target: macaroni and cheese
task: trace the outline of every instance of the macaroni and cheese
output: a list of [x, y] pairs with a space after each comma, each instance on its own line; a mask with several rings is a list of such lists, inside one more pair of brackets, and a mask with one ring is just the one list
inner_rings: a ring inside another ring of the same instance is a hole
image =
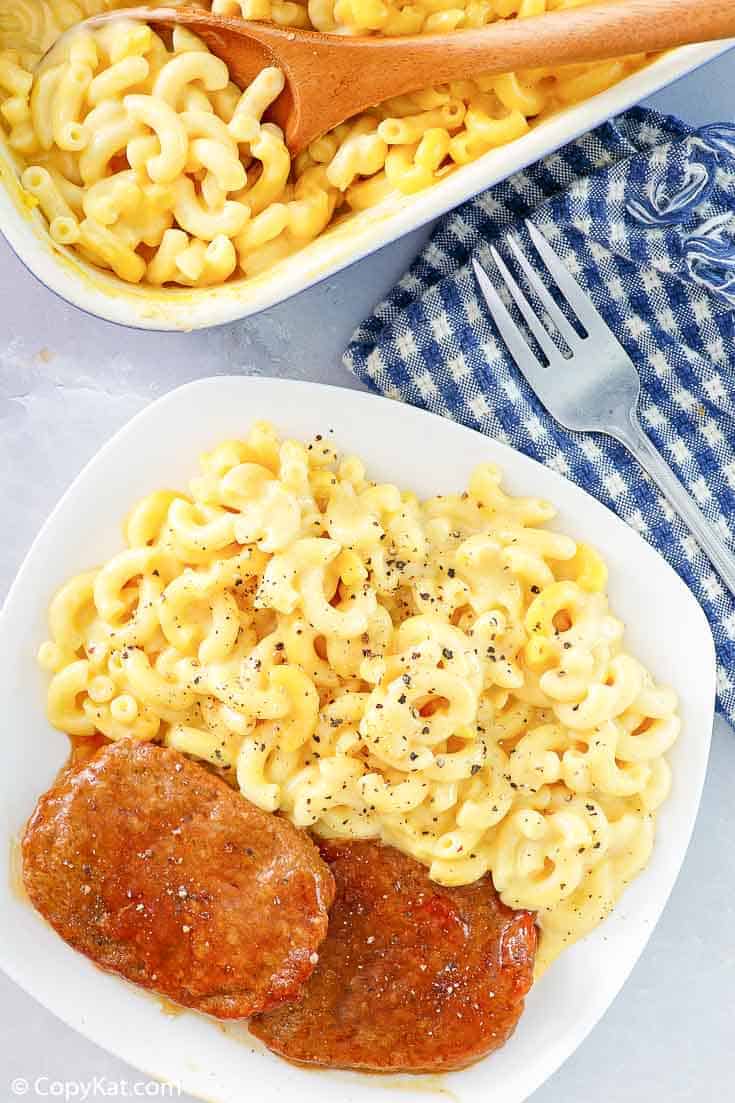
[[[0, 16], [0, 123], [21, 166], [21, 181], [31, 203], [39, 206], [57, 245], [73, 247], [88, 260], [129, 282], [162, 285], [206, 286], [258, 273], [317, 237], [337, 215], [370, 207], [392, 192], [414, 193], [488, 151], [524, 135], [535, 120], [611, 85], [645, 62], [645, 57], [468, 79], [390, 100], [332, 129], [292, 160], [280, 129], [262, 118], [283, 89], [284, 75], [275, 66], [264, 69], [247, 89], [231, 83], [226, 66], [188, 29], [175, 28], [168, 44], [148, 26], [122, 21], [67, 37], [38, 65], [39, 59], [65, 29], [98, 12], [125, 6], [125, 0], [19, 0]], [[575, 6], [588, 0], [353, 0], [211, 0], [212, 11], [334, 33], [394, 35], [443, 32]]]
[[51, 675], [47, 712], [53, 725], [77, 738], [156, 740], [211, 764], [255, 804], [328, 837], [381, 839], [420, 860], [441, 885], [469, 884], [489, 871], [505, 904], [536, 911], [541, 931], [540, 969], [604, 918], [652, 852], [655, 812], [669, 791], [670, 774], [665, 755], [679, 733], [676, 697], [623, 648], [623, 625], [607, 608], [605, 563], [594, 549], [546, 526], [555, 511], [545, 500], [507, 496], [495, 466], [477, 468], [466, 492], [420, 501], [413, 493], [370, 481], [359, 458], [339, 458], [328, 439], [280, 441], [270, 424], [257, 423], [244, 440], [226, 441], [204, 456], [187, 493], [162, 488], [142, 500], [125, 520], [126, 548], [100, 567], [78, 575], [63, 586], [50, 605], [50, 635], [38, 658]]

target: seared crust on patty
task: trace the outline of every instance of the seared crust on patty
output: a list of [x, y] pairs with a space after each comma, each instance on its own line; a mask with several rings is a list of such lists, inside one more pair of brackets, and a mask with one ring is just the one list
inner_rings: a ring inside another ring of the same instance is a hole
[[489, 875], [470, 885], [448, 888], [430, 881], [427, 869], [414, 859], [390, 847], [367, 841], [343, 842], [323, 840], [319, 847], [336, 880], [336, 895], [318, 966], [298, 1001], [253, 1019], [250, 1031], [276, 1053], [298, 1063], [380, 1071], [435, 1072], [461, 1068], [501, 1046], [513, 1032], [532, 981], [537, 934], [532, 913], [512, 910], [500, 902]]
[[261, 811], [218, 777], [171, 749], [126, 740], [106, 746], [81, 768], [68, 770], [40, 799], [25, 832], [22, 845], [24, 882], [32, 903], [66, 941], [103, 968], [182, 1004], [223, 1019], [242, 1018], [297, 998], [315, 966], [334, 893], [334, 880], [311, 840], [282, 817]]

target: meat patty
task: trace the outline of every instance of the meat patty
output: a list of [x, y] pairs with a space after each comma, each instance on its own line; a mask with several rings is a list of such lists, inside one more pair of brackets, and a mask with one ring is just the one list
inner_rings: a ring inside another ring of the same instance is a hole
[[250, 1024], [251, 1032], [276, 1053], [293, 1061], [325, 1066], [382, 1071], [427, 1072], [461, 1068], [502, 1045], [512, 1033], [531, 985], [536, 945], [536, 930], [532, 913], [512, 910], [501, 903], [488, 876], [471, 885], [448, 889], [430, 881], [427, 870], [412, 858], [377, 842], [323, 842], [319, 847], [336, 880], [336, 895], [319, 963], [298, 1002], [257, 1017]]
[[214, 775], [173, 750], [126, 740], [106, 746], [89, 762], [65, 773], [40, 800], [22, 838], [24, 883], [33, 904], [67, 942], [102, 967], [173, 1000], [222, 1019], [246, 1017], [297, 997], [318, 959], [317, 951], [325, 936], [334, 889], [333, 877], [310, 839], [280, 816], [261, 811]]

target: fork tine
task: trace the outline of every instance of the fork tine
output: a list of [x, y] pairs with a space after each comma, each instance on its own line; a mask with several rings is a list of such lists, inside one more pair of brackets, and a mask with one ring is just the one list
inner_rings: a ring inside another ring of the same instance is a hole
[[473, 258], [472, 264], [480, 289], [501, 336], [517, 365], [526, 377], [531, 385], [535, 386], [534, 379], [539, 382], [543, 368], [536, 356], [523, 337], [509, 312], [486, 273], [477, 260]]
[[595, 328], [603, 327], [606, 335], [610, 334], [609, 327], [597, 310], [591, 300], [579, 285], [543, 235], [530, 221], [526, 220], [526, 228], [538, 252], [570, 306], [589, 333]]
[[508, 243], [525, 275], [530, 286], [545, 308], [564, 341], [573, 349], [582, 339], [555, 302], [545, 285], [527, 258], [515, 236], [511, 234], [508, 238]]
[[534, 337], [549, 361], [553, 361], [562, 355], [518, 285], [509, 269], [495, 247], [491, 245], [490, 250], [492, 256], [505, 283]]

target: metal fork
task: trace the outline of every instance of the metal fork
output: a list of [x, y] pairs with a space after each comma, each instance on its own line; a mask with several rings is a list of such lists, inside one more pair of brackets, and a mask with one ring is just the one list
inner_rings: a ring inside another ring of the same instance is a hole
[[473, 259], [473, 266], [481, 290], [500, 333], [517, 366], [550, 414], [563, 426], [571, 430], [604, 433], [619, 441], [634, 455], [690, 529], [731, 592], [735, 595], [735, 559], [641, 428], [637, 412], [641, 383], [632, 361], [582, 289], [536, 227], [526, 221], [527, 231], [568, 305], [588, 334], [583, 338], [570, 323], [512, 235], [507, 241], [529, 285], [572, 355], [564, 356], [495, 247], [489, 249], [509, 292], [548, 363], [545, 367], [517, 325], [484, 269]]

